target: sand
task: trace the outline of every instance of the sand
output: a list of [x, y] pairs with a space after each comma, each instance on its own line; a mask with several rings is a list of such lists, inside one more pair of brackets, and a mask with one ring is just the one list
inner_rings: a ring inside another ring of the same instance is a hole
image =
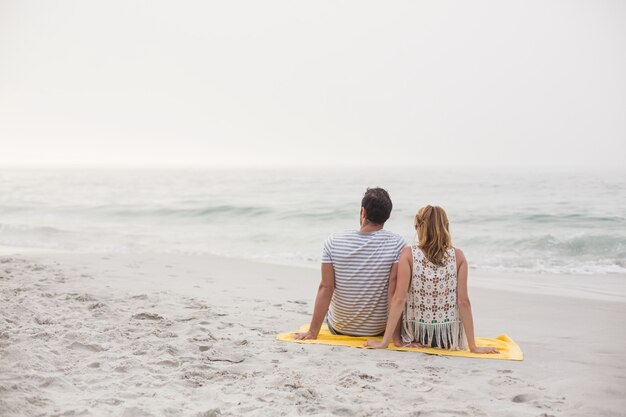
[[525, 352], [525, 361], [518, 362], [430, 356], [412, 353], [284, 343], [273, 339], [277, 333], [293, 329], [309, 321], [320, 273], [315, 269], [273, 265], [198, 255], [6, 253], [0, 256], [0, 416], [267, 416], [296, 415], [379, 416], [626, 416], [626, 334], [623, 323], [626, 313], [626, 276], [556, 276], [470, 272], [470, 287], [478, 335], [489, 337], [505, 332], [515, 339]]

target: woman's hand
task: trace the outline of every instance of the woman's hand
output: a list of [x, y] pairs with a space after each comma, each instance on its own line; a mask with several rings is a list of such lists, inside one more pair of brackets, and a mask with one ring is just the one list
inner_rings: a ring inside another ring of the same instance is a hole
[[364, 343], [364, 347], [368, 347], [378, 349], [385, 349], [389, 346], [389, 342], [380, 341], [376, 340], [368, 340]]
[[400, 347], [419, 348], [424, 348], [425, 346], [417, 342], [404, 342], [400, 339], [392, 341], [396, 347]]
[[494, 347], [484, 347], [474, 346], [475, 347], [469, 349], [472, 353], [483, 354], [495, 354], [499, 353], [498, 349]]

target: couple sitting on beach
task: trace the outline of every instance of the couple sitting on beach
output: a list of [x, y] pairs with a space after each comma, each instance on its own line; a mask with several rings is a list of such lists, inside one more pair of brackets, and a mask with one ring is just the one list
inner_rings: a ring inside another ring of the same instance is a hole
[[426, 206], [420, 209], [414, 219], [418, 242], [408, 248], [403, 238], [383, 229], [392, 209], [392, 201], [385, 189], [373, 188], [366, 191], [361, 204], [360, 229], [332, 234], [325, 242], [322, 259], [322, 276], [316, 299], [312, 320], [308, 332], [296, 334], [296, 339], [316, 339], [325, 318], [331, 333], [356, 336], [383, 336], [383, 340], [368, 340], [364, 346], [385, 349], [392, 341], [396, 346], [429, 347], [457, 350], [468, 348], [473, 353], [498, 353], [494, 347], [479, 347], [475, 345], [472, 312], [467, 288], [468, 266], [463, 251], [452, 246], [446, 213], [441, 207]]

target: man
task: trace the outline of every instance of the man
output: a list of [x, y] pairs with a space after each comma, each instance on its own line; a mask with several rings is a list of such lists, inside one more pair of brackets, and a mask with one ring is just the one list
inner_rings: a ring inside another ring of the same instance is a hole
[[314, 311], [309, 330], [304, 333], [296, 333], [296, 339], [316, 339], [325, 317], [330, 331], [334, 334], [341, 334], [357, 336], [374, 336], [384, 333], [386, 323], [389, 294], [393, 295], [398, 262], [400, 254], [406, 243], [402, 237], [382, 229], [390, 216], [392, 203], [387, 191], [381, 188], [368, 188], [362, 199], [360, 215], [360, 229], [334, 233], [327, 239], [324, 245], [321, 270], [322, 276], [315, 303]]

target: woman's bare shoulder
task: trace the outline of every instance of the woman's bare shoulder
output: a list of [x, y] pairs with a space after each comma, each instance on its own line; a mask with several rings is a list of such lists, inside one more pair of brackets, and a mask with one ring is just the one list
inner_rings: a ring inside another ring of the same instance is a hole
[[412, 248], [409, 246], [405, 246], [402, 250], [400, 256], [400, 260], [411, 260], [412, 258]]
[[466, 261], [465, 255], [461, 249], [455, 247], [454, 250], [455, 250], [455, 254], [457, 265], [459, 265]]

